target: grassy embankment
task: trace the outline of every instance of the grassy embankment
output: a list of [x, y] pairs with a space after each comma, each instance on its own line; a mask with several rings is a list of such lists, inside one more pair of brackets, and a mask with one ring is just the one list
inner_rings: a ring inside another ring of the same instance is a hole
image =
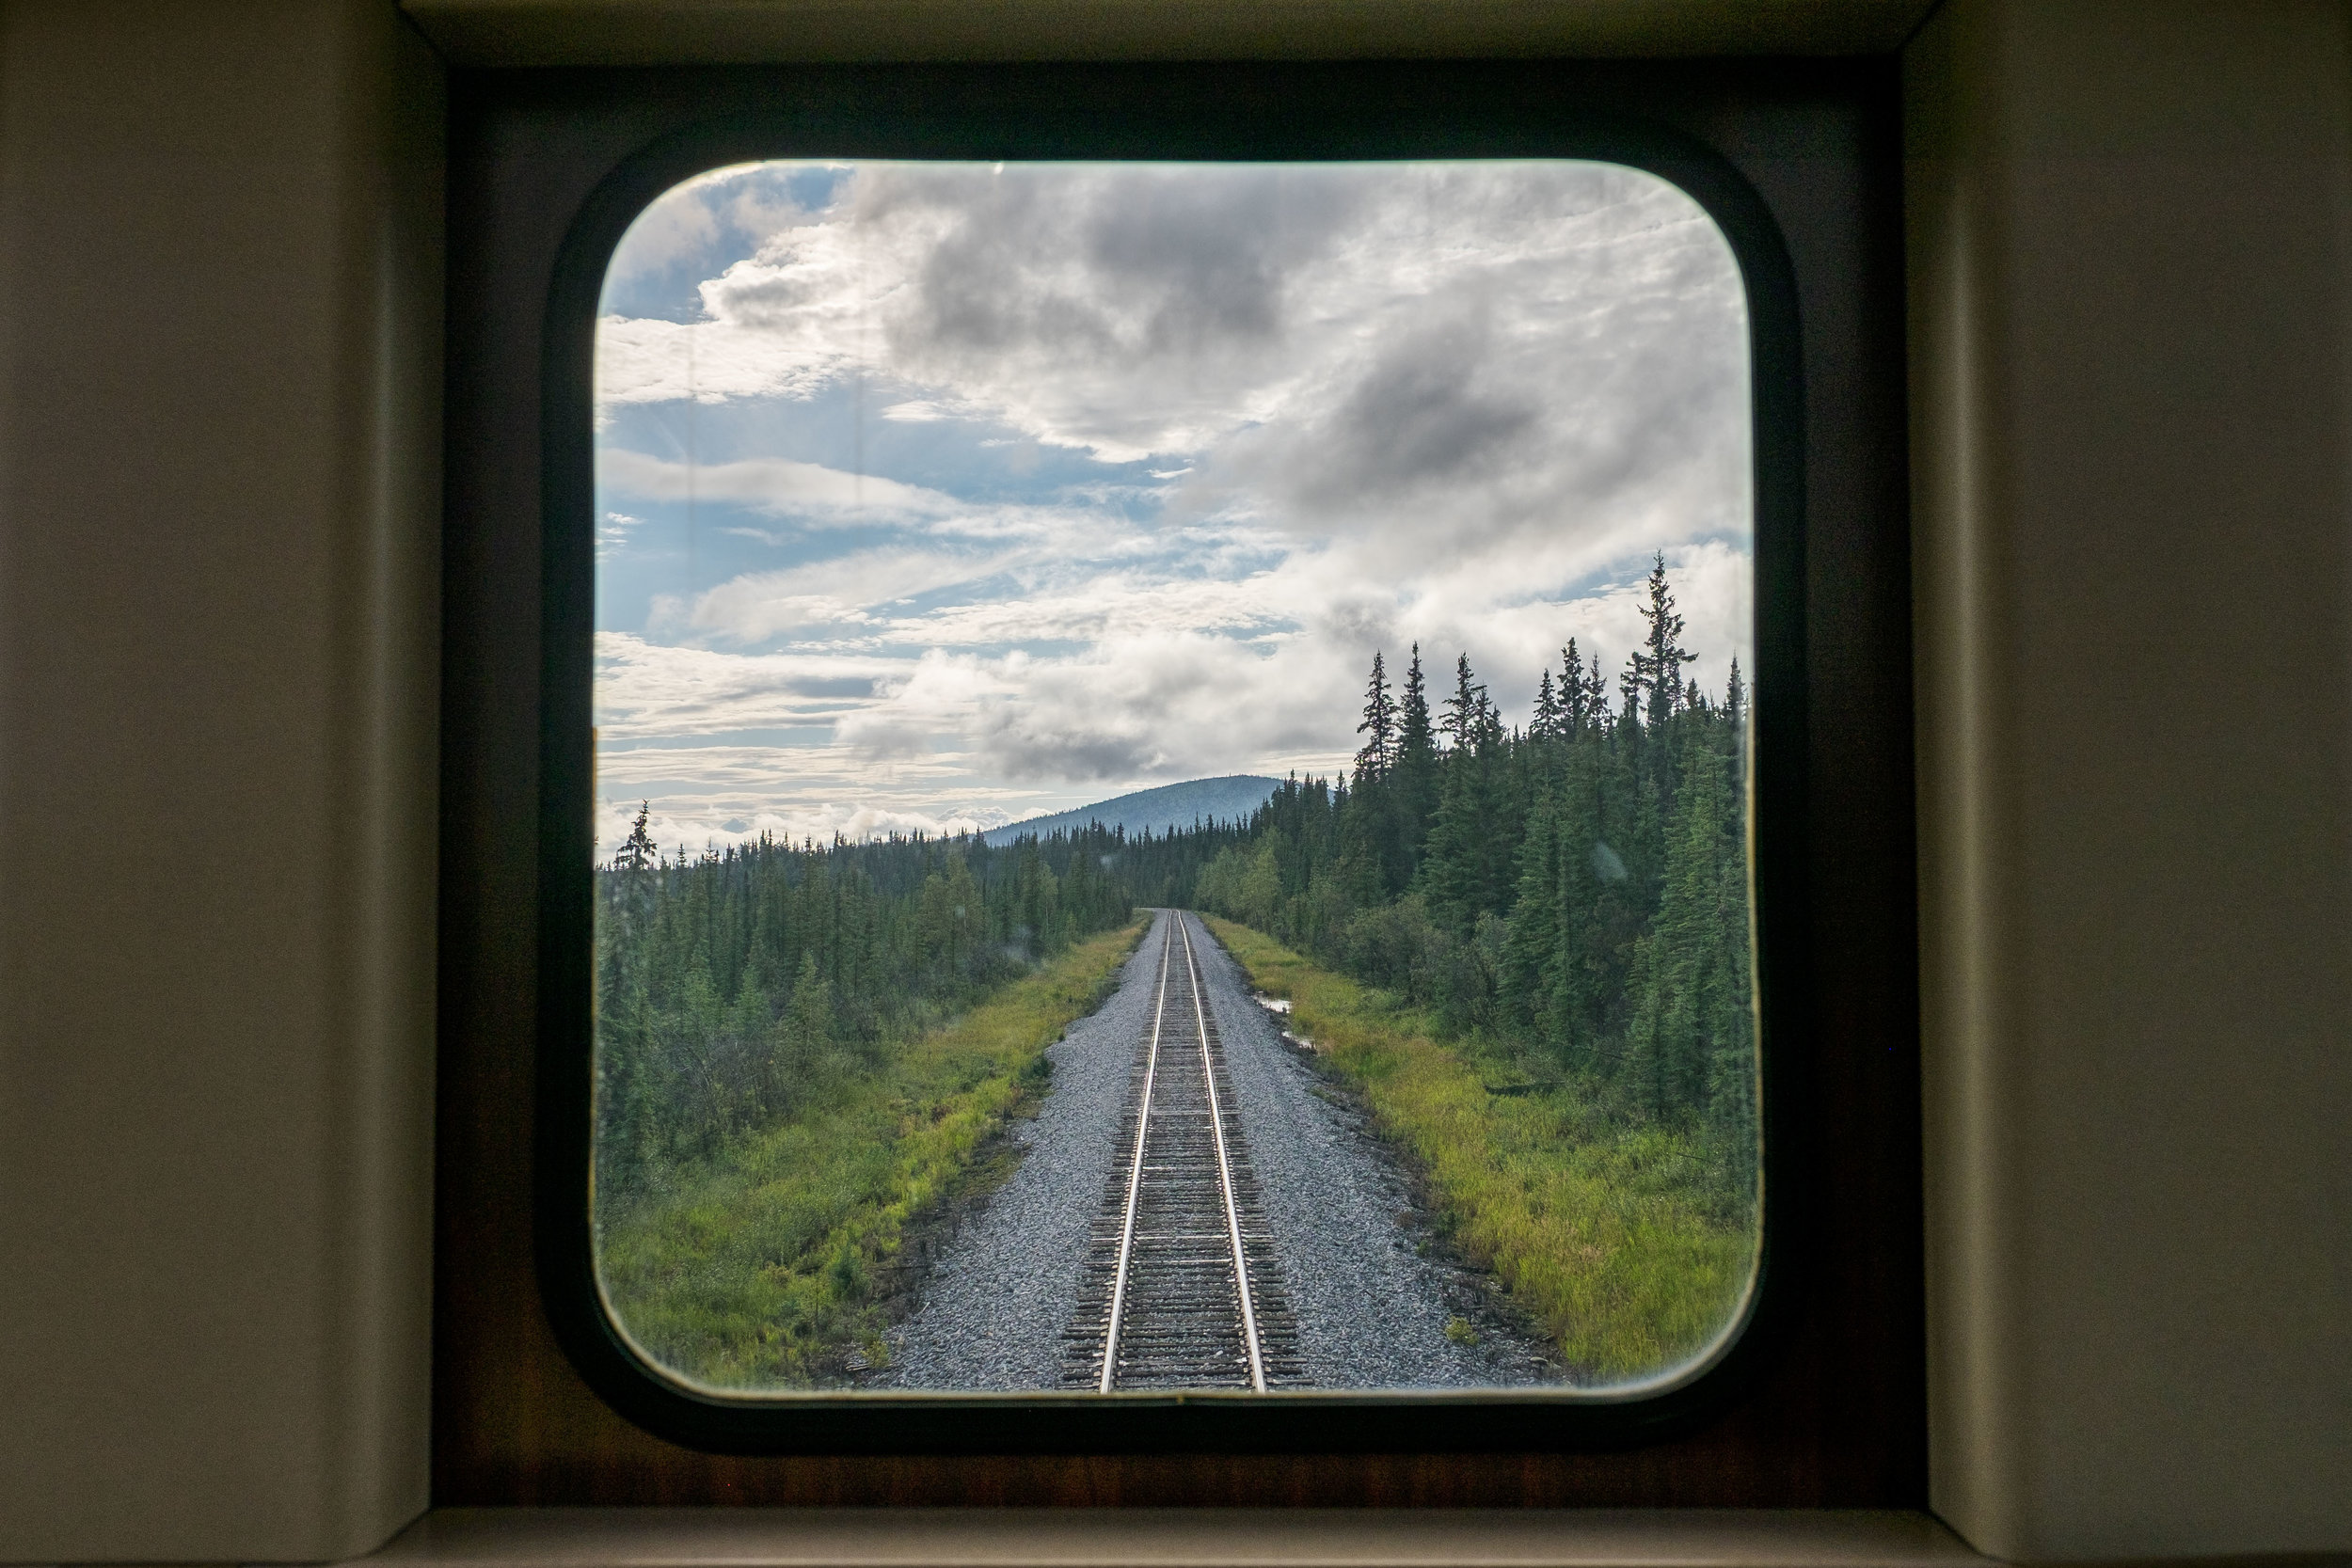
[[1106, 996], [1146, 926], [1140, 923], [1088, 940], [951, 1022], [892, 1048], [878, 1070], [836, 1082], [786, 1123], [744, 1138], [704, 1165], [676, 1173], [664, 1196], [639, 1200], [599, 1224], [603, 1281], [614, 1313], [641, 1346], [664, 1366], [704, 1385], [739, 1388], [808, 1386], [835, 1380], [852, 1350], [882, 1365], [886, 1309], [877, 1289], [908, 1227], [967, 1186], [988, 1140], [1045, 1082], [1044, 1049]]
[[1429, 1020], [1388, 996], [1315, 965], [1249, 927], [1212, 917], [1207, 923], [1262, 991], [1290, 999], [1297, 1030], [1315, 1042], [1319, 1059], [1362, 1093], [1382, 1131], [1418, 1160], [1452, 1241], [1471, 1262], [1491, 1269], [1583, 1380], [1618, 1381], [1661, 1371], [1704, 1347], [1735, 1310], [1755, 1254], [1753, 1225], [1724, 1220], [1692, 1178], [1705, 1162], [1689, 1136], [1667, 1129], [1616, 1125], [1564, 1085], [1502, 1097], [1487, 1086], [1525, 1076], [1516, 1057], [1484, 1041], [1438, 1041]]

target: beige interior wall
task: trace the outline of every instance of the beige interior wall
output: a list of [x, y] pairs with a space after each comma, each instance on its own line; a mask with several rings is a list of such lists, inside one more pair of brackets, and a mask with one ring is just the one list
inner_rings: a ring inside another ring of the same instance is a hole
[[[380, 0], [14, 0], [0, 14], [0, 1560], [300, 1560], [363, 1550], [425, 1502], [439, 67]], [[1949, 0], [1910, 56], [1935, 1506], [1986, 1550], [2031, 1558], [2352, 1549], [2352, 1056], [2343, 1047], [2352, 991], [2352, 69], [2336, 4]]]
[[370, 1548], [426, 1504], [438, 499], [441, 67], [387, 0], [11, 0], [0, 13], [0, 1560], [308, 1560]]
[[2352, 1549], [2352, 75], [2343, 7], [2324, 1], [1948, 0], [1907, 58], [1925, 1029], [1934, 1507], [1983, 1551], [2032, 1560]]

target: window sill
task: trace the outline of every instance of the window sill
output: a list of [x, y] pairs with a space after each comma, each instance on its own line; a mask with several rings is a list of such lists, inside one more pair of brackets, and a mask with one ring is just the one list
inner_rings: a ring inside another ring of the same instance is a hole
[[1926, 1513], [1896, 1511], [1396, 1510], [960, 1509], [793, 1510], [627, 1508], [619, 1509], [453, 1509], [432, 1512], [363, 1562], [448, 1568], [698, 1568], [702, 1564], [791, 1568], [1097, 1568], [1117, 1563], [1163, 1568], [1411, 1568], [1423, 1564], [1510, 1568], [1958, 1568], [1987, 1561]]

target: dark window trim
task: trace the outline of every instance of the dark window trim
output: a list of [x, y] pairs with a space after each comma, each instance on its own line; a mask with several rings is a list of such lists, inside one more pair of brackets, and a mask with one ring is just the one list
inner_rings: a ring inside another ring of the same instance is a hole
[[[549, 1324], [581, 1379], [611, 1407], [660, 1437], [716, 1453], [976, 1453], [1548, 1451], [1670, 1443], [1721, 1419], [1788, 1356], [1790, 1324], [1808, 1288], [1809, 1182], [1821, 1160], [1804, 1127], [1820, 1099], [1812, 977], [1820, 955], [1807, 888], [1820, 812], [1808, 799], [1808, 707], [1824, 682], [1807, 660], [1807, 633], [1822, 610], [1808, 595], [1806, 436], [1800, 290], [1771, 204], [1703, 133], [1744, 126], [1715, 77], [1756, 70], [1552, 65], [1127, 66], [831, 68], [733, 71], [499, 73], [513, 98], [583, 93], [607, 146], [588, 197], [538, 213], [539, 231], [503, 243], [548, 256], [540, 325], [538, 670], [535, 906], [536, 1276]], [[1006, 158], [1137, 156], [1251, 160], [1414, 156], [1599, 158], [1650, 169], [1698, 198], [1730, 237], [1748, 285], [1755, 368], [1757, 603], [1757, 875], [1768, 1200], [1764, 1259], [1746, 1328], [1697, 1377], [1651, 1395], [1293, 1396], [1272, 1401], [814, 1397], [781, 1402], [705, 1398], [646, 1369], [611, 1328], [594, 1284], [587, 1219], [589, 641], [593, 626], [593, 479], [587, 406], [595, 302], [610, 250], [635, 212], [679, 179], [719, 164], [788, 155]], [[455, 639], [485, 620], [452, 578], [452, 686], [469, 679]], [[494, 456], [452, 421], [452, 468], [528, 460], [512, 445]], [[1909, 832], [1908, 775], [1873, 801]], [[466, 373], [465, 315], [453, 298], [453, 382]], [[453, 472], [452, 535], [497, 525], [459, 515], [462, 486]]]

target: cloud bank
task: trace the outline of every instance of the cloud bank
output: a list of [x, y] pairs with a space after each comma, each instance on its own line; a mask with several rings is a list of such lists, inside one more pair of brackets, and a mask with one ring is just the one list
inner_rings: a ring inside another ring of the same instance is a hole
[[1614, 667], [1641, 634], [1634, 587], [1651, 551], [1666, 552], [1708, 683], [1750, 644], [1750, 452], [1745, 298], [1726, 243], [1695, 203], [1650, 175], [1592, 163], [1482, 163], [1306, 166], [919, 165], [757, 165], [692, 181], [647, 209], [616, 255], [597, 350], [602, 605], [597, 695], [607, 797], [660, 789], [677, 839], [983, 825], [1176, 778], [1343, 762], [1370, 654], [1419, 641], [1435, 668], [1464, 650], [1515, 719], [1568, 636]]

